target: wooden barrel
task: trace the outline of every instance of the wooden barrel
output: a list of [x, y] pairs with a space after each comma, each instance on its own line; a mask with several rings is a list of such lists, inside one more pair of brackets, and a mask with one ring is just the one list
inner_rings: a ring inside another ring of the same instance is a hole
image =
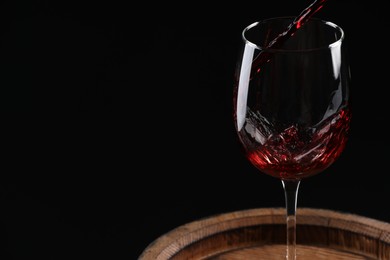
[[[178, 227], [156, 239], [143, 251], [138, 260], [215, 259], [223, 260], [254, 259], [285, 259], [286, 251], [286, 241], [285, 208], [258, 208], [220, 214], [192, 222]], [[305, 259], [318, 260], [324, 259], [341, 260], [369, 259], [390, 260], [390, 223], [383, 222], [373, 219], [352, 214], [323, 209], [303, 208], [297, 208], [297, 259], [301, 260]]]

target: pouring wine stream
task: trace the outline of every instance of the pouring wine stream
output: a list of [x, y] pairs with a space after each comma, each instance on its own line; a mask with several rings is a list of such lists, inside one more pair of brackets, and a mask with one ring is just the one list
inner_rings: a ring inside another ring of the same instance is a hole
[[[273, 40], [268, 44], [266, 48], [276, 49], [282, 46], [285, 41], [291, 37], [292, 37], [295, 32], [306, 23], [306, 21], [310, 19], [313, 15], [321, 9], [327, 0], [316, 0], [302, 11], [287, 28], [285, 31], [280, 34]], [[261, 68], [261, 64], [262, 64], [268, 61], [270, 57], [270, 52], [265, 53], [260, 51], [260, 54], [254, 59], [253, 64], [251, 71], [251, 80], [255, 74], [259, 72]]]

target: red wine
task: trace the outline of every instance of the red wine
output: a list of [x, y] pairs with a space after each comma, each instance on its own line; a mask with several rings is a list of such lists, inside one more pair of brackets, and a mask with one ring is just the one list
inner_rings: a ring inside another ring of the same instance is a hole
[[[265, 173], [280, 179], [301, 179], [319, 173], [331, 165], [341, 154], [345, 147], [348, 135], [351, 117], [351, 113], [347, 103], [344, 108], [330, 115], [315, 125], [310, 126], [297, 124], [281, 126], [274, 122], [270, 122], [257, 111], [247, 107], [244, 126], [240, 127], [238, 134], [246, 153], [247, 157], [252, 164], [260, 170]], [[321, 9], [327, 0], [315, 0], [311, 5], [302, 11], [300, 15], [295, 18], [285, 31], [281, 33], [268, 44], [266, 48], [280, 49], [286, 41], [309, 20], [312, 15]], [[252, 62], [251, 74], [250, 81], [260, 72], [262, 66], [272, 58], [272, 52], [260, 52], [258, 56]], [[234, 102], [237, 103], [237, 93], [234, 93]], [[237, 118], [236, 113], [233, 117]]]
[[313, 175], [322, 171], [332, 164], [340, 155], [344, 149], [346, 144], [351, 116], [350, 110], [346, 108], [335, 114], [313, 127], [304, 127], [293, 125], [285, 128], [281, 131], [275, 132], [272, 126], [268, 126], [266, 120], [252, 114], [248, 115], [247, 120], [248, 125], [238, 133], [247, 151], [247, 156], [251, 163], [263, 172], [275, 177], [282, 179], [301, 179]]
[[[309, 19], [311, 17], [318, 11], [322, 8], [324, 4], [327, 0], [316, 0], [301, 12], [292, 22], [285, 31], [281, 33], [267, 45], [267, 48], [271, 48], [276, 49], [281, 47], [286, 40], [293, 36], [296, 31], [306, 23]], [[251, 78], [259, 72], [263, 63], [267, 62], [270, 58], [271, 53], [267, 52], [261, 52], [254, 60], [252, 66], [251, 74]]]

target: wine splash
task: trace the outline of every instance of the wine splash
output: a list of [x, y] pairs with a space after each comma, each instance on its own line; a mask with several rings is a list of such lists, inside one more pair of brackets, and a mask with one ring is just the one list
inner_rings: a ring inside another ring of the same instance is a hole
[[[265, 119], [253, 114], [248, 118], [246, 130], [239, 133], [242, 140], [246, 145], [247, 149], [247, 157], [252, 163], [262, 171], [274, 177], [286, 179], [301, 179], [321, 172], [334, 162], [340, 155], [346, 144], [351, 116], [351, 111], [347, 108], [340, 111], [314, 127], [306, 128], [302, 128], [295, 125], [286, 128], [278, 134], [272, 132], [273, 126], [268, 122], [264, 123]], [[253, 145], [258, 143], [251, 139], [256, 138], [263, 144], [261, 146]], [[250, 131], [255, 129], [256, 131]]]

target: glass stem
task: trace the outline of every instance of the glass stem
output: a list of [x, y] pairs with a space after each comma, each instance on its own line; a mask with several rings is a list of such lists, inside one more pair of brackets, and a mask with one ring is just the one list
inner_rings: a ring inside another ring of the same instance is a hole
[[283, 187], [285, 195], [286, 212], [287, 220], [287, 245], [286, 260], [296, 260], [296, 220], [297, 198], [300, 180], [282, 180]]

